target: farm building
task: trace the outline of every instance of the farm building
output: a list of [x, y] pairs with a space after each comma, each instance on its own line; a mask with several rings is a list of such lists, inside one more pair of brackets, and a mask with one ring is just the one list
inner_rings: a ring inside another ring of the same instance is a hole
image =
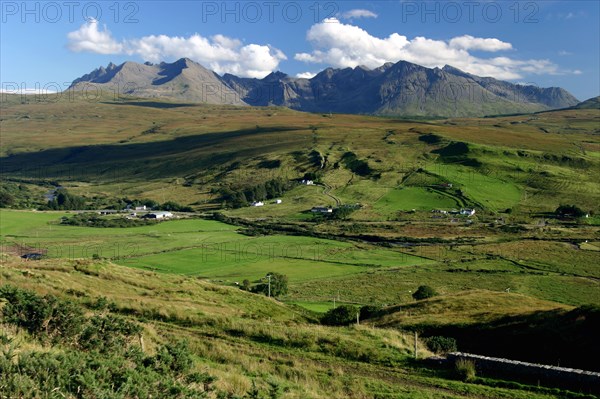
[[281, 204], [282, 202], [282, 200], [280, 199], [276, 199], [275, 202], [277, 204]]
[[115, 214], [118, 212], [115, 210], [99, 210], [97, 213], [100, 215], [106, 215]]
[[144, 211], [149, 210], [151, 209], [145, 206], [147, 205], [137, 206], [133, 206], [132, 204], [128, 204], [125, 208], [124, 210], [127, 211], [131, 210], [138, 211]]
[[311, 212], [316, 213], [332, 213], [333, 211], [334, 210], [330, 207], [313, 207], [311, 210]]
[[256, 207], [264, 206], [264, 203], [261, 201], [258, 201], [254, 202], [250, 205]]
[[302, 179], [301, 184], [306, 185], [314, 185], [314, 181], [310, 180], [303, 180]]
[[157, 219], [164, 219], [173, 217], [173, 215], [171, 212], [165, 211], [161, 211], [159, 212], [155, 212], [149, 213], [145, 215], [146, 218]]
[[475, 214], [475, 210], [471, 208], [462, 208], [460, 212], [461, 215], [473, 216]]

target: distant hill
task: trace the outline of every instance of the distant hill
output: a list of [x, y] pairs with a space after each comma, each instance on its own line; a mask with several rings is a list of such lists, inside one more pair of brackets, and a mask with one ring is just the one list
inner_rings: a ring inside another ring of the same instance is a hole
[[229, 74], [221, 76], [188, 59], [181, 59], [171, 64], [161, 63], [156, 65], [127, 62], [118, 66], [110, 63], [106, 69], [102, 67], [73, 81], [72, 89], [81, 90], [88, 83], [106, 86], [112, 90], [119, 87], [119, 93], [143, 97], [163, 97], [214, 104], [223, 104], [260, 106], [275, 105], [308, 112], [424, 116], [481, 116], [541, 111], [575, 106], [579, 101], [566, 90], [557, 87], [545, 88], [529, 85], [518, 85], [488, 77], [479, 77], [450, 66], [442, 68], [428, 68], [407, 62], [387, 63], [375, 69], [362, 67], [339, 69], [327, 68], [310, 79], [296, 78], [280, 72], [274, 72], [262, 79], [242, 78]]
[[584, 101], [579, 103], [573, 107], [571, 108], [576, 109], [600, 109], [600, 96], [597, 96]]

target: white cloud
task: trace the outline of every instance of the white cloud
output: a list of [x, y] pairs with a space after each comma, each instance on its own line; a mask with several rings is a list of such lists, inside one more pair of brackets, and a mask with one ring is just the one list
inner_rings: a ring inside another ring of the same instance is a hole
[[309, 72], [302, 72], [304, 73], [300, 73], [296, 74], [296, 77], [299, 78], [310, 79], [317, 75], [317, 73]]
[[484, 51], [493, 52], [512, 49], [512, 45], [509, 43], [503, 42], [495, 38], [476, 38], [472, 36], [468, 35], [452, 38], [449, 42], [449, 47], [454, 48], [468, 50], [477, 50]]
[[122, 45], [115, 41], [105, 25], [104, 30], [100, 31], [98, 28], [98, 21], [92, 18], [90, 18], [87, 23], [81, 26], [79, 30], [68, 33], [67, 37], [69, 41], [68, 47], [71, 51], [78, 52], [82, 52], [87, 51], [102, 54], [110, 54], [119, 53], [123, 50]]
[[107, 29], [99, 31], [97, 21], [92, 20], [81, 26], [79, 30], [69, 33], [67, 37], [69, 41], [67, 46], [71, 51], [80, 52], [90, 52], [104, 54], [117, 54], [138, 55], [145, 61], [156, 62], [187, 57], [198, 62], [220, 74], [231, 73], [239, 76], [260, 78], [264, 77], [277, 68], [281, 61], [287, 59], [284, 53], [279, 50], [268, 45], [249, 44], [244, 46], [240, 40], [220, 35], [215, 35], [209, 38], [196, 34], [186, 37], [159, 35], [145, 36], [141, 38], [119, 41], [115, 40]]
[[558, 55], [563, 56], [569, 56], [573, 54], [573, 53], [570, 52], [565, 50], [560, 50], [558, 53]]
[[345, 19], [369, 18], [377, 18], [378, 16], [377, 14], [369, 10], [363, 9], [353, 9], [348, 11], [341, 14], [341, 17]]
[[302, 62], [325, 64], [340, 68], [364, 65], [370, 68], [375, 68], [387, 62], [396, 62], [403, 60], [428, 67], [441, 67], [445, 65], [451, 65], [467, 72], [482, 76], [490, 76], [500, 79], [519, 79], [525, 74], [560, 74], [558, 67], [549, 60], [517, 60], [506, 57], [483, 58], [474, 56], [468, 51], [473, 50], [488, 52], [495, 52], [512, 49], [512, 45], [495, 38], [478, 38], [467, 35], [453, 38], [448, 41], [417, 37], [410, 40], [405, 36], [395, 32], [385, 38], [378, 38], [357, 26], [342, 23], [334, 17], [312, 26], [307, 33], [307, 39], [315, 49], [309, 53], [297, 53], [294, 58]]

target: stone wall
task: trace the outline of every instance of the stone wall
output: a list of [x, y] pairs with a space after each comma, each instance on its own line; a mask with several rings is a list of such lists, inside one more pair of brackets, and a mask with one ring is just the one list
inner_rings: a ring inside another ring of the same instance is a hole
[[575, 369], [530, 363], [513, 360], [499, 358], [495, 358], [458, 352], [447, 355], [448, 362], [453, 365], [457, 360], [461, 359], [470, 360], [474, 362], [477, 372], [483, 375], [494, 377], [501, 377], [520, 380], [530, 383], [563, 388], [578, 392], [584, 392], [600, 394], [600, 373]]

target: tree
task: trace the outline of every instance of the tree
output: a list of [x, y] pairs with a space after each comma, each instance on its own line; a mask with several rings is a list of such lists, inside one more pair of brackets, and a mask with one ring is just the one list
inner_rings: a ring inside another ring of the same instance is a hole
[[342, 206], [335, 209], [332, 216], [335, 219], [339, 220], [343, 220], [348, 219], [350, 215], [354, 212], [355, 208], [348, 206]]
[[432, 287], [424, 285], [418, 287], [417, 291], [413, 293], [412, 297], [416, 300], [421, 300], [433, 297], [437, 295], [437, 293]]
[[0, 192], [0, 207], [8, 207], [14, 204], [15, 201], [14, 196], [9, 193], [5, 192]]
[[569, 217], [573, 217], [577, 218], [585, 216], [585, 212], [582, 209], [575, 205], [560, 205], [555, 211], [555, 212], [558, 216]]
[[341, 305], [337, 307], [332, 309], [331, 309], [325, 313], [321, 319], [322, 324], [334, 326], [348, 325], [356, 320], [356, 316], [358, 312], [357, 308], [351, 305]]
[[251, 284], [249, 280], [248, 279], [244, 279], [242, 283], [241, 288], [242, 289], [249, 292]]
[[[270, 275], [270, 295], [273, 297], [278, 297], [287, 294], [288, 290], [288, 276], [278, 273], [272, 272], [266, 275], [264, 279], [268, 280]], [[259, 284], [254, 287], [253, 291], [257, 293], [262, 293], [268, 296], [269, 290], [269, 285], [268, 281], [265, 283]]]

